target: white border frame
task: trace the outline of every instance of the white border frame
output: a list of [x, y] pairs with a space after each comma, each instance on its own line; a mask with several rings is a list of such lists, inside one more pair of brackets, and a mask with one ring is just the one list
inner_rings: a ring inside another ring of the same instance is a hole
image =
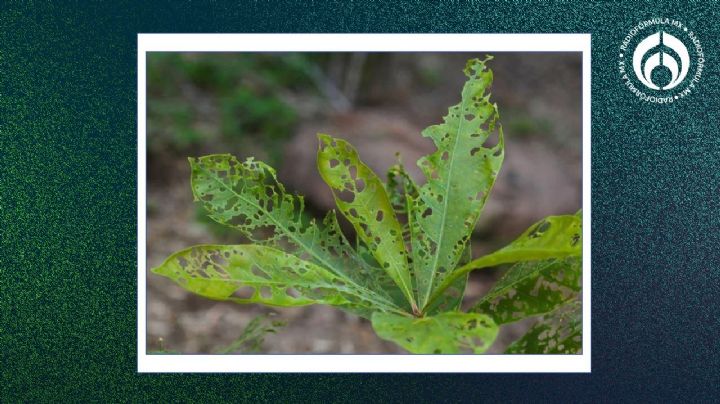
[[[591, 149], [590, 120], [591, 34], [138, 34], [138, 256], [138, 339], [137, 344], [138, 372], [411, 372], [415, 373], [466, 372], [591, 372], [591, 288], [590, 281], [591, 247], [591, 177], [590, 163]], [[154, 51], [196, 52], [346, 52], [363, 51], [386, 52], [450, 52], [467, 51], [490, 52], [582, 52], [582, 124], [583, 268], [583, 353], [579, 355], [273, 355], [148, 355], [146, 351], [146, 138], [146, 53]]]

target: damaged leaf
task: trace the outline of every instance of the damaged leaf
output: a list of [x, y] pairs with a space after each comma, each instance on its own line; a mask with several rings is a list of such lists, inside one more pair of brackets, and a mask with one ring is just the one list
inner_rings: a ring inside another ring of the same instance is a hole
[[372, 170], [360, 160], [355, 149], [346, 141], [319, 134], [320, 146], [317, 157], [318, 169], [322, 177], [332, 190], [338, 208], [353, 226], [359, 238], [363, 241], [375, 258], [405, 295], [415, 312], [417, 312], [417, 306], [414, 298], [401, 226], [396, 217], [383, 183]]
[[477, 313], [446, 312], [434, 316], [419, 318], [409, 318], [387, 313], [377, 313], [372, 316], [372, 326], [380, 337], [395, 342], [412, 353], [425, 354], [484, 353], [491, 345], [498, 334], [498, 327], [489, 316]]
[[418, 165], [426, 176], [426, 182], [410, 205], [414, 238], [412, 244], [413, 261], [419, 296], [419, 304], [423, 308], [427, 305], [435, 287], [442, 284], [454, 270], [465, 248], [500, 169], [504, 156], [504, 145], [502, 129], [498, 123], [498, 106], [490, 102], [487, 91], [492, 81], [492, 72], [486, 68], [485, 61], [475, 59], [468, 62], [464, 72], [468, 79], [463, 87], [460, 103], [450, 108], [442, 124], [430, 126], [421, 134], [432, 139], [437, 149], [434, 153], [419, 160]]
[[431, 301], [437, 299], [446, 288], [450, 286], [455, 279], [463, 276], [472, 270], [490, 267], [508, 263], [578, 256], [582, 255], [582, 221], [581, 212], [575, 215], [550, 216], [534, 224], [514, 241], [497, 251], [472, 261], [455, 270], [435, 291]]
[[290, 253], [309, 260], [374, 291], [389, 300], [389, 294], [386, 288], [380, 287], [388, 277], [385, 271], [369, 264], [356, 253], [341, 231], [334, 211], [329, 211], [321, 224], [306, 219], [304, 213], [304, 198], [290, 194], [277, 179], [274, 169], [251, 158], [241, 163], [234, 156], [223, 154], [205, 156], [197, 159], [189, 159], [191, 167], [191, 185], [195, 198], [201, 202], [213, 220], [236, 229], [255, 243], [281, 248]]
[[563, 306], [545, 316], [522, 337], [509, 346], [505, 353], [515, 354], [519, 353], [526, 354], [581, 354], [582, 346], [582, 305], [578, 302]]
[[386, 301], [370, 290], [357, 286], [346, 278], [334, 274], [326, 269], [273, 248], [254, 245], [201, 245], [182, 250], [168, 257], [163, 264], [153, 269], [153, 272], [171, 279], [187, 290], [199, 295], [217, 300], [227, 300], [239, 303], [259, 303], [274, 306], [292, 307], [318, 303], [337, 306], [366, 317], [371, 313], [378, 311], [401, 311], [391, 303]]
[[576, 257], [545, 261], [533, 261], [516, 263], [470, 311], [490, 314], [496, 323], [503, 324], [550, 312], [562, 305], [577, 299], [581, 284], [581, 261]]

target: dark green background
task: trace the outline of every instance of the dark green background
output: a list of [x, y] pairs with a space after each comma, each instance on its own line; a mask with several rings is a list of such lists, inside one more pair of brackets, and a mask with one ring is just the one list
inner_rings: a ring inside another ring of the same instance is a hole
[[[655, 2], [648, 6], [557, 3], [553, 6], [515, 2], [492, 6], [479, 2], [435, 4], [431, 2], [255, 2], [239, 4], [156, 2], [141, 5], [133, 3], [5, 2], [0, 6], [0, 290], [0, 399], [10, 401], [142, 401], [275, 399], [353, 400], [369, 393], [386, 399], [559, 399], [577, 401], [656, 396], [686, 400], [720, 394], [719, 314], [720, 280], [720, 144], [718, 126], [720, 9], [715, 3]], [[592, 73], [592, 309], [592, 375], [156, 375], [136, 374], [136, 34], [140, 32], [588, 32], [593, 34]], [[665, 107], [643, 103], [623, 87], [616, 69], [618, 48], [628, 29], [649, 16], [677, 18], [696, 31], [705, 49], [706, 68], [696, 94]]]

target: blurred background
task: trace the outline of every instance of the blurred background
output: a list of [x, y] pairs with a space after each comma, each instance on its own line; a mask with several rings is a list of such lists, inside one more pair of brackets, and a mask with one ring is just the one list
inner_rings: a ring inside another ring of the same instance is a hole
[[[432, 142], [420, 136], [421, 129], [441, 121], [449, 106], [457, 104], [465, 77], [462, 71], [467, 59], [486, 56], [482, 53], [253, 53], [150, 53], [147, 60], [147, 182], [148, 352], [187, 353], [405, 353], [394, 344], [377, 338], [368, 321], [329, 307], [274, 308], [218, 302], [193, 295], [166, 279], [148, 272], [175, 251], [195, 244], [240, 243], [246, 241], [231, 229], [212, 222], [192, 199], [187, 157], [216, 153], [231, 153], [242, 159], [253, 156], [274, 166], [286, 187], [305, 196], [309, 214], [319, 217], [334, 206], [332, 195], [315, 169], [316, 133], [321, 132], [344, 138], [355, 145], [364, 161], [382, 178], [398, 153], [417, 181], [423, 181], [414, 161], [434, 150]], [[505, 163], [471, 240], [474, 258], [510, 242], [535, 221], [552, 214], [572, 214], [581, 207], [581, 53], [497, 53], [488, 65], [495, 72], [491, 99], [498, 103], [506, 141]], [[502, 274], [503, 268], [472, 273], [465, 298], [468, 306], [484, 294]], [[531, 320], [504, 326], [490, 353], [500, 353], [532, 324]], [[352, 228], [344, 229], [351, 238]]]

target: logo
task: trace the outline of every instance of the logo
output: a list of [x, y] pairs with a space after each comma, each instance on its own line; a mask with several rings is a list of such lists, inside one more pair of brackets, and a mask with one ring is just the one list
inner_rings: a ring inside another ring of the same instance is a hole
[[630, 30], [620, 46], [619, 61], [619, 69], [624, 85], [634, 94], [643, 101], [660, 104], [672, 103], [693, 93], [702, 75], [705, 61], [702, 46], [695, 33], [682, 23], [676, 20], [664, 18], [653, 18], [639, 23]]

